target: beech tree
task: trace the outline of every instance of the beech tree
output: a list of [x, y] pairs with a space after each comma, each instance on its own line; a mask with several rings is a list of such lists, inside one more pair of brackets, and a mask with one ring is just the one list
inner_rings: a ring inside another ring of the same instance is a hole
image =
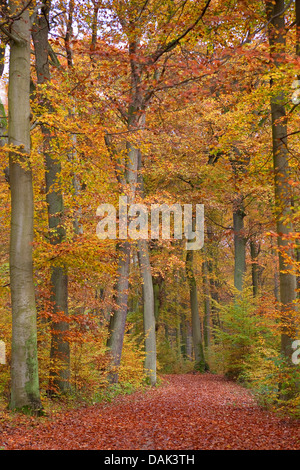
[[8, 99], [9, 115], [8, 133], [9, 143], [12, 149], [9, 158], [9, 175], [11, 195], [11, 225], [10, 248], [10, 280], [12, 311], [12, 341], [11, 364], [11, 391], [10, 408], [15, 409], [27, 408], [37, 410], [41, 408], [38, 371], [36, 310], [32, 255], [34, 206], [30, 154], [30, 58], [31, 21], [27, 1], [9, 1], [9, 16], [10, 28], [7, 32], [10, 42]]
[[297, 331], [294, 314], [296, 306], [295, 302], [297, 285], [296, 280], [296, 276], [293, 271], [293, 267], [287, 264], [284, 252], [286, 250], [290, 251], [289, 244], [289, 234], [292, 234], [293, 229], [288, 217], [292, 209], [292, 200], [291, 187], [289, 183], [290, 173], [288, 147], [287, 114], [286, 116], [285, 103], [286, 99], [283, 92], [276, 88], [276, 71], [285, 59], [286, 38], [285, 23], [285, 4], [284, 0], [271, 1], [267, 0], [266, 5], [267, 17], [269, 25], [268, 32], [271, 56], [273, 60], [275, 72], [270, 85], [276, 90], [272, 95], [271, 100], [273, 157], [276, 215], [276, 221], [278, 237], [279, 259], [280, 299], [283, 330], [281, 338], [281, 350], [284, 357], [290, 364], [293, 351], [292, 346], [292, 342], [296, 339]]
[[206, 367], [204, 355], [202, 334], [201, 329], [201, 325], [199, 313], [198, 299], [196, 282], [194, 274], [193, 266], [194, 250], [188, 250], [186, 254], [186, 274], [188, 282], [190, 295], [190, 302], [192, 321], [192, 334], [194, 351], [195, 359], [195, 368], [203, 372]]
[[[69, 330], [66, 318], [68, 311], [68, 277], [65, 266], [53, 264], [51, 268], [51, 287], [52, 291], [50, 299], [53, 303], [53, 312], [54, 320], [52, 320], [52, 338], [50, 354], [50, 374], [49, 393], [53, 394], [57, 391], [64, 392], [69, 389], [70, 369], [70, 348], [65, 334]], [[55, 148], [59, 144], [52, 131], [41, 115], [41, 127], [43, 135], [43, 149], [45, 166], [46, 197], [48, 208], [49, 240], [52, 245], [58, 245], [65, 237], [65, 229], [63, 220], [64, 208], [61, 185], [59, 181], [61, 173], [61, 163], [55, 155]], [[37, 85], [44, 84], [50, 81], [49, 48], [48, 36], [49, 28], [49, 14], [51, 7], [51, 1], [46, 1], [40, 8], [40, 12], [36, 12], [35, 19], [32, 29], [32, 37], [34, 45]], [[44, 98], [38, 88], [36, 97], [39, 101], [39, 106], [47, 112], [51, 112], [51, 104]], [[64, 319], [59, 320], [59, 316], [65, 316]]]
[[[152, 15], [161, 15], [157, 5], [134, 1], [128, 5], [118, 2], [112, 5], [127, 41], [130, 71], [129, 81], [130, 85], [127, 101], [127, 111], [119, 105], [118, 109], [127, 125], [128, 136], [133, 135], [134, 139], [126, 141], [126, 157], [120, 166], [125, 165], [123, 176], [119, 178], [121, 191], [128, 196], [128, 203], [132, 204], [136, 199], [138, 180], [139, 156], [141, 150], [138, 143], [139, 135], [145, 125], [146, 113], [156, 89], [163, 79], [165, 68], [165, 63], [159, 60], [174, 49], [198, 26], [205, 15], [211, 2], [210, 0], [201, 4], [200, 8], [193, 4], [193, 15], [187, 14], [187, 6], [183, 5], [182, 11], [187, 15], [186, 21], [188, 26], [184, 25], [179, 33], [172, 39], [168, 40], [168, 35], [160, 38], [162, 42], [157, 42], [151, 32]], [[129, 265], [130, 261], [130, 243], [126, 241], [118, 244], [119, 257], [118, 274], [116, 285], [116, 308], [111, 316], [110, 329], [110, 337], [107, 343], [113, 359], [112, 363], [115, 368], [120, 364], [126, 317], [127, 313]], [[177, 6], [169, 5], [165, 7], [161, 4], [162, 9], [167, 9], [167, 16], [163, 20], [165, 28], [169, 29], [178, 12]], [[144, 298], [151, 303], [145, 309], [154, 319], [153, 284], [149, 279], [149, 284], [147, 288], [151, 293]], [[147, 29], [149, 27], [149, 43], [145, 49], [143, 45], [143, 35], [148, 34]], [[143, 250], [143, 259], [148, 259], [148, 246], [144, 243]], [[117, 374], [115, 371], [112, 375], [112, 381], [117, 381]], [[148, 269], [147, 279], [150, 273]]]

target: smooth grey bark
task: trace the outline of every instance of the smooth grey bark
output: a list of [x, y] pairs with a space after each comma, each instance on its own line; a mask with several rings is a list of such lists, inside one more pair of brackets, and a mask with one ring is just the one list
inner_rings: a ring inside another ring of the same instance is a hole
[[244, 279], [246, 272], [246, 240], [244, 234], [244, 220], [245, 214], [243, 206], [243, 196], [239, 194], [236, 198], [233, 213], [233, 219], [234, 241], [234, 287], [239, 291], [243, 291]]
[[[107, 344], [111, 358], [111, 371], [109, 375], [109, 383], [117, 383], [118, 379], [118, 371], [121, 361], [121, 357], [125, 332], [125, 328], [128, 309], [129, 270], [130, 264], [131, 242], [127, 240], [119, 243], [117, 248], [118, 258], [117, 277], [115, 291], [115, 307], [110, 317], [109, 330], [109, 336]], [[137, 175], [139, 152], [131, 142], [126, 142], [127, 155], [124, 179], [122, 182], [123, 189], [128, 198], [128, 204], [132, 204], [135, 200], [137, 184]]]
[[253, 295], [255, 298], [258, 294], [259, 290], [259, 268], [258, 264], [257, 259], [259, 253], [259, 249], [257, 245], [257, 241], [251, 237], [250, 242], [250, 249], [251, 261], [251, 265], [252, 283]]
[[118, 264], [117, 273], [117, 278], [115, 288], [114, 302], [115, 306], [110, 317], [109, 328], [109, 335], [107, 345], [111, 357], [110, 370], [108, 378], [110, 383], [118, 383], [118, 369], [120, 365], [123, 346], [128, 305], [129, 274], [130, 254], [130, 244], [127, 240], [119, 243], [117, 247]]
[[178, 310], [178, 303], [176, 302], [175, 312], [176, 320], [175, 332], [176, 340], [176, 350], [179, 361], [181, 361], [182, 357], [182, 350], [181, 331], [181, 317]]
[[[128, 307], [129, 270], [131, 247], [131, 242], [127, 240], [118, 244], [118, 261], [115, 302], [115, 307], [111, 315], [109, 326], [109, 338], [107, 344], [111, 358], [111, 372], [109, 376], [110, 383], [116, 383], [118, 380], [118, 367], [120, 366]], [[144, 117], [141, 111], [141, 104], [143, 101], [142, 92], [140, 88], [140, 78], [139, 65], [137, 64], [135, 55], [138, 43], [138, 40], [129, 43], [129, 52], [131, 59], [131, 93], [128, 107], [127, 126], [129, 133], [137, 133], [144, 121]], [[140, 151], [135, 144], [128, 140], [125, 144], [126, 150], [126, 155], [124, 163], [124, 170], [120, 173], [116, 172], [121, 192], [127, 196], [128, 205], [134, 204], [137, 190], [138, 176], [138, 170], [140, 155]], [[107, 135], [106, 142], [109, 147], [110, 142]]]
[[[131, 242], [127, 241], [119, 244], [118, 249], [118, 270], [117, 275], [115, 303], [116, 306], [110, 318], [109, 331], [109, 338], [107, 344], [112, 360], [109, 378], [110, 383], [115, 383], [119, 380], [117, 370], [120, 364], [124, 338], [127, 313], [128, 309], [129, 269], [130, 262]], [[138, 253], [140, 269], [143, 285], [143, 316], [145, 340], [145, 370], [151, 385], [156, 384], [156, 340], [153, 285], [148, 244], [146, 240], [138, 240]], [[126, 143], [127, 155], [125, 178], [122, 184], [126, 191], [129, 203], [132, 204], [135, 200], [137, 191], [142, 195], [142, 186], [138, 189], [138, 169], [140, 164], [141, 154], [139, 150], [129, 142]], [[143, 185], [141, 179], [139, 185]]]
[[[60, 319], [56, 321], [52, 319], [51, 336], [50, 361], [50, 373], [48, 394], [52, 395], [58, 392], [67, 392], [70, 388], [70, 346], [67, 338], [67, 334], [69, 330], [69, 322]], [[65, 272], [63, 267], [58, 266], [52, 268], [51, 279], [51, 285], [52, 291], [50, 300], [52, 301], [54, 306], [53, 311], [54, 315], [68, 315], [68, 276]]]
[[181, 345], [181, 354], [184, 360], [185, 359], [186, 360], [188, 358], [187, 353], [188, 331], [187, 333], [187, 323], [185, 317], [185, 316], [182, 312], [180, 319], [180, 325]]
[[[295, 5], [296, 27], [296, 55], [299, 59], [300, 55], [300, 0], [295, 0]], [[296, 278], [297, 294], [298, 300], [300, 297], [300, 271], [298, 268], [298, 274]], [[300, 263], [300, 248], [299, 243], [298, 245], [295, 249], [295, 254], [297, 263]], [[300, 75], [298, 73], [298, 80], [300, 79]]]
[[217, 305], [219, 301], [219, 295], [218, 293], [220, 288], [219, 283], [217, 279], [218, 273], [218, 264], [219, 254], [217, 248], [217, 244], [214, 239], [214, 235], [212, 225], [208, 223], [207, 226], [207, 251], [208, 255], [207, 266], [208, 277], [210, 288], [209, 287], [211, 302], [210, 300], [211, 316], [211, 322], [213, 327], [220, 327], [220, 320]]
[[[157, 333], [162, 325], [161, 319], [161, 315], [163, 307], [164, 301], [164, 293], [165, 285], [164, 280], [161, 275], [155, 275], [157, 276], [153, 276], [153, 280], [154, 302], [154, 311], [155, 321], [156, 327], [155, 325], [156, 333]], [[150, 254], [154, 246], [152, 245], [156, 245], [152, 242], [149, 247], [150, 249]]]
[[274, 282], [274, 295], [277, 305], [278, 306], [280, 302], [280, 291], [279, 272], [279, 267], [278, 254], [276, 249], [274, 249], [273, 243], [271, 239], [271, 251], [273, 258]]
[[[295, 325], [293, 318], [293, 313], [296, 308], [295, 304], [296, 296], [296, 276], [293, 272], [293, 267], [288, 264], [285, 260], [282, 252], [286, 251], [288, 255], [292, 257], [292, 252], [289, 246], [289, 240], [284, 238], [289, 235], [293, 230], [291, 224], [285, 220], [285, 216], [289, 215], [291, 211], [291, 205], [292, 199], [291, 188], [288, 182], [290, 173], [287, 136], [287, 119], [285, 107], [286, 98], [283, 93], [276, 93], [271, 98], [272, 132], [273, 160], [276, 214], [276, 223], [278, 236], [279, 260], [280, 299], [281, 307], [281, 316], [284, 327], [281, 337], [281, 352], [286, 361], [291, 364], [292, 352], [293, 354], [292, 344], [293, 340], [297, 338], [297, 325]], [[266, 6], [267, 18], [269, 22], [268, 32], [271, 56], [276, 70], [285, 59], [286, 37], [284, 12], [285, 0], [266, 0]], [[275, 82], [271, 81], [271, 87]]]
[[204, 322], [203, 327], [204, 344], [206, 348], [209, 348], [211, 344], [211, 298], [209, 278], [208, 263], [205, 259], [202, 264], [203, 287], [204, 299]]
[[188, 360], [192, 361], [192, 331], [190, 322], [187, 321], [186, 323], [187, 335], [186, 348], [186, 352]]
[[191, 312], [192, 322], [192, 335], [195, 358], [195, 369], [199, 370], [203, 372], [205, 369], [205, 361], [203, 347], [200, 318], [199, 314], [198, 301], [196, 281], [194, 276], [193, 265], [193, 258], [194, 254], [193, 250], [187, 250], [186, 257], [186, 274], [188, 282], [189, 287], [190, 299]]
[[[70, 386], [70, 347], [66, 335], [69, 329], [69, 325], [65, 318], [59, 319], [60, 314], [64, 317], [68, 316], [68, 276], [65, 267], [53, 264], [51, 267], [51, 295], [50, 299], [53, 306], [53, 318], [51, 322], [51, 337], [49, 387], [48, 393], [52, 395], [57, 392], [65, 392], [69, 390]], [[48, 209], [49, 240], [52, 245], [60, 244], [63, 240], [65, 236], [65, 230], [63, 220], [63, 215], [64, 211], [62, 190], [58, 184], [61, 172], [61, 164], [53, 152], [53, 138], [50, 130], [47, 125], [43, 124], [41, 126], [43, 137], [43, 149], [45, 166], [46, 198]], [[41, 9], [41, 14], [37, 15], [35, 22], [32, 28], [32, 37], [34, 45], [35, 59], [35, 65], [38, 84], [48, 83], [51, 80], [48, 55], [49, 51], [48, 36], [49, 14], [51, 2], [47, 1]], [[42, 104], [47, 110], [51, 111], [51, 104], [42, 98]]]
[[174, 302], [174, 309], [175, 311], [171, 313], [173, 313], [175, 317], [175, 327], [176, 351], [179, 361], [181, 361], [182, 356], [182, 352], [181, 331], [181, 316], [179, 306], [179, 297], [178, 293], [179, 287], [179, 276], [177, 271], [175, 274], [175, 279], [174, 298], [173, 296]]
[[143, 317], [145, 341], [145, 371], [151, 385], [155, 385], [157, 380], [156, 363], [156, 332], [155, 325], [154, 302], [154, 294], [150, 260], [149, 255], [148, 240], [138, 240], [138, 247], [140, 271], [141, 273], [143, 288]]
[[232, 158], [231, 163], [233, 171], [235, 183], [235, 194], [233, 205], [233, 221], [234, 243], [234, 285], [235, 289], [241, 292], [243, 289], [246, 272], [246, 239], [245, 234], [244, 219], [246, 215], [244, 207], [244, 196], [240, 190], [238, 183], [238, 179], [242, 177], [246, 173], [249, 162], [249, 158], [242, 155], [238, 147], [234, 146], [233, 150], [235, 154], [235, 158]]
[[[156, 341], [156, 330], [155, 307], [155, 300], [153, 280], [151, 268], [149, 249], [149, 244], [148, 240], [141, 239], [137, 241], [138, 255], [141, 276], [142, 280], [143, 300], [143, 316], [145, 351], [145, 371], [150, 383], [152, 386], [156, 384], [157, 376]], [[141, 173], [142, 165], [142, 153], [139, 151], [138, 158], [138, 172], [137, 181], [138, 185], [137, 190], [142, 201], [144, 197], [144, 184], [143, 177]]]
[[[9, 144], [15, 146], [21, 154], [11, 151], [9, 159], [9, 166], [11, 197], [10, 267], [10, 276], [12, 311], [11, 386], [10, 409], [22, 409], [41, 410], [38, 371], [36, 309], [34, 285], [32, 247], [34, 234], [33, 229], [34, 207], [32, 177], [30, 162], [30, 32], [31, 25], [27, 8], [21, 15], [19, 19], [11, 24], [11, 32], [17, 39], [10, 41], [9, 74], [8, 100], [9, 106], [9, 123], [8, 130]], [[14, 14], [20, 6], [20, 2], [10, 1], [10, 13]]]

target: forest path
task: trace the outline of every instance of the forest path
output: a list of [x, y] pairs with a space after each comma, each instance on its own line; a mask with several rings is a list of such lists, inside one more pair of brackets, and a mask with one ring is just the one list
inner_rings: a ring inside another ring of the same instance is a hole
[[183, 450], [212, 449], [216, 450], [227, 449], [239, 450], [274, 449], [300, 449], [300, 422], [296, 420], [281, 418], [270, 412], [260, 409], [250, 392], [242, 387], [220, 376], [207, 373], [202, 375], [198, 374], [170, 375], [164, 377], [164, 384], [157, 388], [116, 398], [113, 403], [102, 403], [62, 413], [57, 418], [31, 418], [18, 425], [4, 425], [4, 420], [0, 420], [0, 447], [7, 450], [18, 449], [42, 449], [53, 450], [57, 449], [122, 450]]

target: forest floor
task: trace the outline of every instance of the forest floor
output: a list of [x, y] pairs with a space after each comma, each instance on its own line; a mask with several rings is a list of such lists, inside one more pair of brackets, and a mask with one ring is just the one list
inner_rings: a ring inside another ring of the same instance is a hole
[[26, 417], [4, 413], [0, 421], [0, 447], [4, 450], [40, 450], [75, 450], [79, 449], [98, 450], [224, 450], [300, 450], [300, 420], [280, 417], [261, 408], [248, 390], [220, 376], [207, 373], [202, 374], [165, 375], [161, 386], [143, 391], [139, 391], [129, 395], [120, 395], [110, 403], [104, 402], [61, 412], [55, 415], [40, 418]]

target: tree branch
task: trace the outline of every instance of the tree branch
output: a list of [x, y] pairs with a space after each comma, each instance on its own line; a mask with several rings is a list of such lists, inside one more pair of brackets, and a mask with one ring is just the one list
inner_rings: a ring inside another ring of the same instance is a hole
[[60, 62], [57, 56], [57, 55], [53, 49], [50, 43], [48, 43], [48, 52], [51, 59], [53, 65], [59, 69], [62, 67]]
[[153, 64], [164, 54], [170, 51], [178, 45], [182, 39], [186, 36], [194, 29], [204, 16], [211, 2], [211, 0], [207, 0], [207, 1], [201, 13], [196, 19], [193, 24], [189, 27], [179, 36], [175, 39], [169, 42], [166, 46], [162, 46], [158, 48], [156, 52], [152, 55], [152, 64]]
[[33, 0], [29, 0], [26, 5], [24, 5], [22, 9], [19, 12], [12, 16], [8, 16], [6, 20], [1, 23], [0, 24], [0, 29], [5, 36], [10, 40], [15, 42], [16, 44], [20, 45], [24, 44], [24, 40], [21, 38], [12, 33], [11, 31], [7, 29], [5, 25], [9, 23], [13, 23], [14, 21], [19, 20], [24, 12], [29, 7]]

